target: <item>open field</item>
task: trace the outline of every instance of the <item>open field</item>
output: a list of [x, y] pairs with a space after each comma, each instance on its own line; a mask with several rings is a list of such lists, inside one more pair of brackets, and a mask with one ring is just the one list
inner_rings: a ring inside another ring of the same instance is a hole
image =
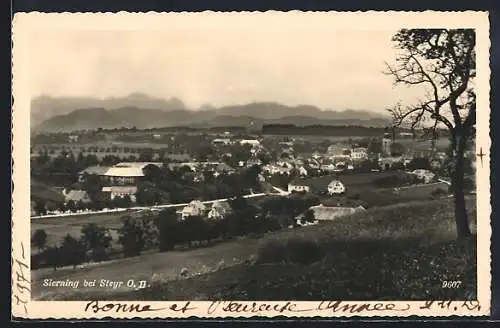
[[[247, 259], [256, 252], [258, 245], [258, 239], [240, 239], [207, 247], [185, 251], [174, 251], [162, 253], [145, 254], [137, 257], [121, 259], [90, 265], [82, 269], [62, 268], [55, 272], [50, 268], [32, 271], [32, 297], [40, 300], [60, 299], [66, 295], [77, 298], [81, 295], [103, 291], [96, 288], [82, 288], [84, 278], [88, 281], [95, 279], [108, 279], [113, 281], [134, 279], [135, 281], [146, 280], [149, 284], [153, 284], [155, 280], [169, 281], [178, 279], [181, 268], [186, 267], [192, 272], [204, 273], [239, 264]], [[70, 289], [63, 287], [41, 287], [44, 279], [64, 280], [68, 279], [81, 281], [78, 289]], [[129, 291], [126, 286], [115, 292]]]
[[[323, 224], [268, 234], [259, 240], [241, 239], [201, 249], [152, 254], [109, 262], [74, 271], [70, 269], [54, 272], [50, 269], [36, 270], [32, 275], [34, 297], [45, 299], [72, 300], [85, 299], [141, 300], [217, 300], [221, 299], [242, 300], [308, 300], [331, 299], [356, 300], [362, 299], [391, 300], [455, 299], [464, 297], [465, 293], [476, 293], [476, 246], [475, 238], [456, 243], [452, 199], [443, 199], [434, 201], [416, 202], [389, 206], [342, 218]], [[134, 291], [128, 290], [90, 289], [40, 288], [43, 278], [63, 279], [112, 279], [116, 280], [145, 279], [151, 287]], [[475, 198], [468, 198], [467, 202], [473, 232], [476, 226], [476, 215]], [[461, 280], [464, 288], [454, 289], [441, 289], [442, 280]], [[178, 273], [181, 267], [186, 267], [193, 275], [187, 279], [179, 278]]]

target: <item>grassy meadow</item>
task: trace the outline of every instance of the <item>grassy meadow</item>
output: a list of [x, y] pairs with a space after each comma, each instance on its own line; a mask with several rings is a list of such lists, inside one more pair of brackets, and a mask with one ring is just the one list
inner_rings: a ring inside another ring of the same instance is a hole
[[[143, 255], [139, 257], [114, 261], [82, 270], [53, 273], [49, 270], [36, 272], [33, 289], [40, 299], [74, 300], [91, 299], [136, 300], [319, 300], [396, 300], [463, 299], [465, 294], [476, 294], [476, 235], [467, 240], [456, 242], [452, 199], [435, 200], [417, 201], [377, 208], [317, 225], [267, 234], [259, 239], [244, 238], [202, 249]], [[41, 278], [54, 277], [54, 273], [62, 279], [80, 279], [112, 277], [126, 279], [142, 278], [147, 280], [150, 287], [138, 290], [80, 289], [67, 289], [51, 290], [40, 288]], [[476, 232], [476, 205], [474, 196], [467, 199], [472, 231]], [[441, 288], [444, 280], [462, 280], [462, 287], [455, 289]], [[189, 270], [189, 275], [182, 278], [171, 273], [178, 272], [183, 267]]]

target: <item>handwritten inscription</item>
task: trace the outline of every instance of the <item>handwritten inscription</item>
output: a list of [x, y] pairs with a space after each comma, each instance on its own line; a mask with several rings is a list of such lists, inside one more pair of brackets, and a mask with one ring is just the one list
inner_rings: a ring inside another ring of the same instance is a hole
[[207, 310], [207, 314], [212, 314], [219, 309], [224, 312], [239, 313], [248, 313], [271, 312], [282, 313], [291, 312], [289, 313], [310, 311], [313, 309], [302, 309], [298, 308], [296, 304], [291, 302], [287, 302], [283, 304], [278, 303], [274, 304], [251, 302], [253, 303], [246, 303], [231, 301], [215, 301], [210, 304]]
[[[113, 312], [118, 313], [134, 313], [153, 312], [157, 311], [166, 310], [166, 307], [158, 308], [153, 308], [150, 304], [126, 303], [119, 303], [101, 302], [94, 300], [87, 303], [85, 307], [85, 312], [91, 312], [95, 313], [115, 311]], [[195, 309], [194, 307], [190, 306], [191, 302], [187, 302], [183, 304], [174, 303], [167, 308], [177, 313], [178, 312], [185, 313]]]
[[411, 307], [409, 303], [404, 306], [399, 306], [394, 303], [386, 303], [388, 302], [380, 303], [346, 303], [342, 301], [327, 301], [329, 302], [322, 301], [318, 306], [317, 310], [321, 311], [325, 310], [329, 310], [333, 312], [343, 312], [356, 313], [376, 311], [408, 311]]
[[450, 301], [425, 301], [424, 305], [420, 306], [420, 309], [427, 309], [431, 310], [436, 308], [439, 309], [451, 310], [456, 311], [460, 309], [464, 309], [468, 311], [480, 311], [481, 307], [479, 301], [475, 300], [467, 300], [462, 302], [458, 302]]
[[[85, 307], [85, 312], [102, 313], [100, 312], [129, 313], [139, 313], [161, 311], [170, 311], [174, 313], [190, 314], [191, 313], [199, 315], [200, 311], [206, 311], [206, 314], [211, 315], [218, 313], [238, 314], [271, 315], [275, 314], [279, 315], [294, 314], [302, 312], [323, 313], [355, 314], [383, 312], [411, 312], [411, 304], [400, 302], [356, 302], [334, 301], [324, 301], [317, 303], [300, 304], [288, 301], [286, 302], [275, 302], [271, 303], [263, 302], [214, 301], [211, 302], [206, 309], [201, 309], [196, 307], [189, 301], [171, 304], [168, 307], [156, 308], [149, 304], [133, 303], [122, 303], [102, 302], [95, 300], [87, 303]], [[477, 301], [453, 302], [455, 301], [426, 301], [424, 304], [416, 307], [420, 310], [430, 310], [443, 309], [452, 311], [456, 311], [462, 309], [469, 311], [479, 311], [481, 307]]]
[[121, 312], [123, 313], [125, 312], [134, 313], [150, 312], [162, 310], [165, 308], [153, 308], [149, 305], [134, 304], [122, 303], [103, 303], [95, 300], [87, 303], [85, 307], [86, 312], [90, 311], [94, 313], [105, 312], [113, 311], [117, 313]]
[[17, 306], [22, 306], [26, 315], [28, 313], [27, 306], [30, 296], [31, 291], [30, 287], [29, 274], [29, 267], [25, 258], [24, 245], [25, 244], [21, 243], [21, 258], [14, 258], [14, 266], [13, 270], [16, 278], [13, 284], [13, 297], [15, 301]]

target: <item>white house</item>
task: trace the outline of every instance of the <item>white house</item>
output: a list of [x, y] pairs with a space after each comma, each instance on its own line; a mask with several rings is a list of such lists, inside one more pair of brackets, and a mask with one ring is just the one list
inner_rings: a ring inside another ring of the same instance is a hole
[[288, 191], [291, 192], [309, 192], [310, 190], [310, 186], [308, 185], [303, 181], [299, 179], [296, 179], [288, 184]]
[[259, 146], [260, 146], [260, 141], [255, 139], [242, 139], [244, 140], [240, 140], [240, 144], [243, 145], [249, 144], [250, 145], [254, 147]]
[[300, 166], [298, 170], [299, 174], [299, 175], [303, 176], [307, 176], [308, 175], [308, 171], [307, 170], [304, 166]]
[[346, 190], [344, 184], [341, 182], [337, 180], [332, 180], [328, 185], [328, 192], [330, 195], [334, 195], [343, 194], [345, 191]]
[[217, 220], [218, 219], [222, 219], [226, 216], [231, 212], [231, 208], [229, 204], [230, 203], [217, 201], [212, 204], [212, 205], [207, 215], [209, 219], [213, 219]]
[[182, 209], [180, 213], [182, 219], [186, 219], [187, 217], [194, 216], [200, 216], [204, 214], [206, 210], [205, 206], [202, 202], [197, 200], [193, 200], [186, 206]]
[[233, 143], [231, 139], [227, 138], [219, 138], [212, 140], [212, 142], [215, 145], [231, 145]]
[[121, 198], [127, 196], [129, 196], [132, 202], [136, 202], [136, 197], [137, 187], [135, 186], [106, 186], [102, 188], [102, 192], [105, 193], [109, 193], [109, 196], [111, 200], [115, 199], [116, 198]]
[[418, 169], [411, 172], [411, 173], [415, 175], [419, 180], [423, 180], [425, 183], [429, 183], [433, 181], [435, 177], [435, 174], [427, 170], [423, 169]]
[[351, 159], [361, 161], [359, 160], [364, 160], [368, 159], [368, 157], [367, 148], [359, 147], [355, 148], [353, 148], [351, 152]]

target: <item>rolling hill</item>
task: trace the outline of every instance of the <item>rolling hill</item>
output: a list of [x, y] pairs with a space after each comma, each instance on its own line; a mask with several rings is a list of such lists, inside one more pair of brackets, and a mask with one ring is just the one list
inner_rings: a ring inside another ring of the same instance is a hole
[[66, 132], [84, 129], [132, 127], [142, 128], [168, 127], [175, 126], [187, 126], [199, 128], [207, 128], [219, 126], [252, 126], [259, 129], [263, 124], [277, 124], [313, 125], [317, 124], [332, 125], [355, 125], [381, 127], [388, 124], [389, 118], [384, 115], [364, 110], [346, 110], [342, 111], [324, 110], [317, 107], [308, 105], [290, 106], [272, 102], [258, 102], [242, 105], [226, 106], [219, 108], [204, 106], [198, 110], [190, 110], [184, 107], [183, 102], [175, 98], [164, 100], [149, 97], [142, 94], [134, 94], [124, 98], [113, 98], [102, 100], [79, 98], [61, 98], [39, 97], [32, 102], [32, 132]]
[[183, 102], [175, 97], [168, 100], [152, 97], [142, 93], [133, 93], [128, 96], [102, 99], [86, 97], [58, 97], [42, 96], [34, 98], [31, 102], [31, 125], [35, 126], [50, 118], [55, 116], [68, 114], [78, 109], [88, 109], [97, 108], [116, 109], [124, 107], [153, 108], [159, 109], [163, 111], [178, 110], [182, 110], [186, 108]]

